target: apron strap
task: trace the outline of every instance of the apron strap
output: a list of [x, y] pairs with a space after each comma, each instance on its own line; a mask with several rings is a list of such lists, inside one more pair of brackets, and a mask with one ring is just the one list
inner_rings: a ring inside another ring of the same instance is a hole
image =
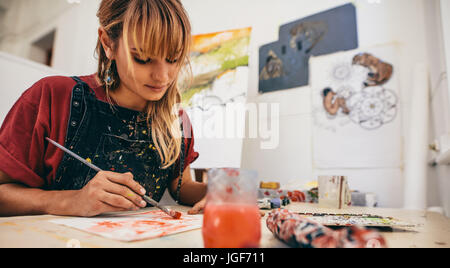
[[95, 92], [91, 89], [89, 85], [78, 77], [79, 76], [72, 76], [70, 77], [78, 83], [76, 84], [80, 84], [86, 89], [88, 89], [88, 92], [94, 95], [95, 97]]
[[176, 194], [176, 200], [175, 200], [177, 204], [180, 204], [180, 191], [183, 175], [184, 168], [185, 154], [185, 142], [184, 136], [183, 123], [181, 118], [180, 116], [181, 126], [181, 135], [182, 133], [181, 139], [181, 143], [180, 162], [180, 178], [178, 182]]

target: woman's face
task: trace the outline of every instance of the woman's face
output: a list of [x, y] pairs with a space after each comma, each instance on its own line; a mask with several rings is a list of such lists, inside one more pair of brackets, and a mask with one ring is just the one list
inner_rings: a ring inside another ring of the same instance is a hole
[[[115, 54], [115, 57], [117, 68], [121, 83], [118, 90], [127, 90], [133, 93], [137, 99], [141, 98], [143, 102], [147, 103], [149, 101], [158, 101], [163, 98], [170, 86], [175, 82], [179, 69], [177, 62], [177, 59], [172, 60], [156, 56], [151, 58], [141, 59], [133, 43], [129, 42], [128, 46], [131, 51], [127, 52], [123, 37], [121, 38]], [[130, 53], [132, 61], [132, 66], [129, 66], [127, 53]]]

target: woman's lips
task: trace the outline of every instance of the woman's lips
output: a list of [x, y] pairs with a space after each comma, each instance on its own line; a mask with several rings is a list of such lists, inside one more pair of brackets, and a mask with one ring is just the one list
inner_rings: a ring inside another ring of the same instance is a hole
[[147, 88], [153, 91], [153, 92], [160, 93], [167, 87], [165, 86], [153, 86], [149, 85], [145, 84], [147, 85], [143, 85]]

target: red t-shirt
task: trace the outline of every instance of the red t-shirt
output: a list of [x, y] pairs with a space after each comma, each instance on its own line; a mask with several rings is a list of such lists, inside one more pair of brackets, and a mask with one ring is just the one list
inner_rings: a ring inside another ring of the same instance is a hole
[[[48, 137], [64, 145], [70, 111], [72, 90], [76, 83], [71, 77], [55, 76], [42, 79], [26, 90], [8, 113], [0, 130], [0, 170], [19, 182], [32, 187], [42, 187], [46, 185], [51, 185], [55, 178], [58, 167], [65, 152], [54, 146], [46, 147], [45, 137]], [[187, 114], [181, 110], [179, 115], [182, 119], [185, 137], [185, 168], [197, 159], [199, 155], [194, 149], [194, 140], [192, 128]], [[106, 95], [104, 89], [96, 80], [96, 74], [79, 77], [93, 89], [97, 98], [102, 101], [106, 101]]]

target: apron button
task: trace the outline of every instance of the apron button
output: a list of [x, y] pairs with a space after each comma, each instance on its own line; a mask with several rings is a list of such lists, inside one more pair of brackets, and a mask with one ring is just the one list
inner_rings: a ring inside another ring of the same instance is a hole
[[81, 92], [81, 89], [78, 87], [76, 87], [75, 90], [77, 92]]
[[79, 107], [80, 103], [76, 101], [74, 101], [73, 104], [74, 107]]
[[76, 121], [72, 121], [71, 124], [72, 127], [74, 127], [78, 124], [77, 123]]

